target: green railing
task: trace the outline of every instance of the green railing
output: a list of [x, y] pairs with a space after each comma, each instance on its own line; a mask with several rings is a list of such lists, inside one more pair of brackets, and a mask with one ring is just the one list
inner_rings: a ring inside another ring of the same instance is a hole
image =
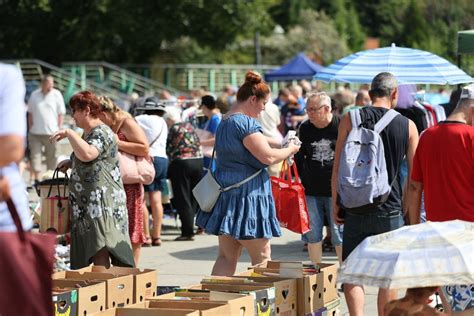
[[[171, 86], [179, 90], [187, 91], [204, 87], [207, 91], [216, 92], [221, 91], [225, 86], [230, 85], [237, 87], [244, 81], [245, 73], [249, 70], [255, 70], [259, 72], [263, 75], [267, 72], [277, 68], [279, 66], [263, 65], [232, 65], [210, 64], [121, 64], [120, 66], [128, 69], [145, 77], [148, 77], [154, 80], [162, 82], [167, 86]], [[272, 85], [272, 90], [277, 91], [279, 83], [275, 81]]]
[[77, 92], [83, 90], [89, 90], [98, 95], [106, 95], [115, 99], [126, 100], [124, 101], [131, 99], [128, 95], [114, 89], [93, 81], [89, 80], [84, 76], [79, 75], [75, 72], [62, 69], [53, 65], [37, 59], [23, 59], [19, 60], [5, 60], [6, 63], [16, 64], [21, 69], [25, 81], [35, 81], [40, 82], [43, 75], [50, 74], [54, 79], [56, 88], [62, 92], [66, 103], [72, 95]]
[[128, 70], [106, 62], [66, 62], [62, 64], [63, 68], [83, 78], [94, 81], [103, 85], [119, 91], [130, 96], [134, 92], [143, 95], [158, 94], [164, 90], [166, 90], [175, 95], [182, 95], [183, 92], [141, 75]]

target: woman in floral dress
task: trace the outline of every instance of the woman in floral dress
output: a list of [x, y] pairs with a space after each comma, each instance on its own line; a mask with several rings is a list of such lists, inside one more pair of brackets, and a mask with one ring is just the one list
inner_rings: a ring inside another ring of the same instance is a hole
[[126, 207], [126, 198], [121, 179], [117, 156], [117, 142], [112, 130], [99, 119], [100, 104], [98, 99], [92, 92], [84, 91], [78, 93], [71, 98], [70, 105], [76, 125], [84, 130], [82, 138], [74, 131], [70, 129], [63, 129], [51, 135], [51, 141], [58, 141], [64, 138], [68, 139], [73, 149], [71, 159], [60, 162], [57, 167], [64, 171], [72, 167], [71, 177], [69, 183], [69, 198], [72, 209], [71, 244], [71, 268], [76, 269], [84, 267], [92, 263], [109, 267], [111, 260], [113, 265], [134, 267], [134, 262], [130, 239], [128, 233], [128, 219]]

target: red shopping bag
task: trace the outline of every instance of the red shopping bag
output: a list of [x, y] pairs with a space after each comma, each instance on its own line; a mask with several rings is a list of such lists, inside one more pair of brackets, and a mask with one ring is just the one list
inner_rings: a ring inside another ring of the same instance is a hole
[[[284, 160], [279, 177], [271, 176], [272, 192], [275, 203], [276, 213], [280, 226], [297, 233], [303, 234], [310, 231], [309, 219], [304, 187], [301, 183], [297, 170], [296, 165], [289, 166], [287, 160]], [[295, 181], [293, 181], [291, 169], [295, 177]]]

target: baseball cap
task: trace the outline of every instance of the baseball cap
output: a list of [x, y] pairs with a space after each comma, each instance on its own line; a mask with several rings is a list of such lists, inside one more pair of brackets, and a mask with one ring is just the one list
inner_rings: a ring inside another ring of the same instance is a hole
[[157, 110], [166, 111], [166, 106], [162, 103], [161, 103], [157, 97], [152, 96], [145, 99], [145, 101], [142, 106], [137, 107], [138, 110], [146, 110], [144, 111], [151, 110], [149, 111]]

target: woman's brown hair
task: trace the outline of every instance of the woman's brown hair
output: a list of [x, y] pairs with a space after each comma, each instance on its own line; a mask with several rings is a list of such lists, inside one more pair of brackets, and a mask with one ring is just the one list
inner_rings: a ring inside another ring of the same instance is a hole
[[98, 97], [93, 93], [89, 91], [81, 91], [72, 96], [69, 101], [69, 105], [74, 111], [79, 110], [84, 111], [88, 106], [90, 110], [90, 115], [96, 119], [101, 110], [101, 106]]
[[238, 102], [242, 102], [247, 100], [250, 96], [255, 96], [259, 99], [263, 99], [267, 97], [270, 93], [270, 89], [267, 83], [262, 79], [261, 75], [256, 72], [248, 71], [245, 77], [245, 81], [243, 85], [238, 89], [236, 97]]

